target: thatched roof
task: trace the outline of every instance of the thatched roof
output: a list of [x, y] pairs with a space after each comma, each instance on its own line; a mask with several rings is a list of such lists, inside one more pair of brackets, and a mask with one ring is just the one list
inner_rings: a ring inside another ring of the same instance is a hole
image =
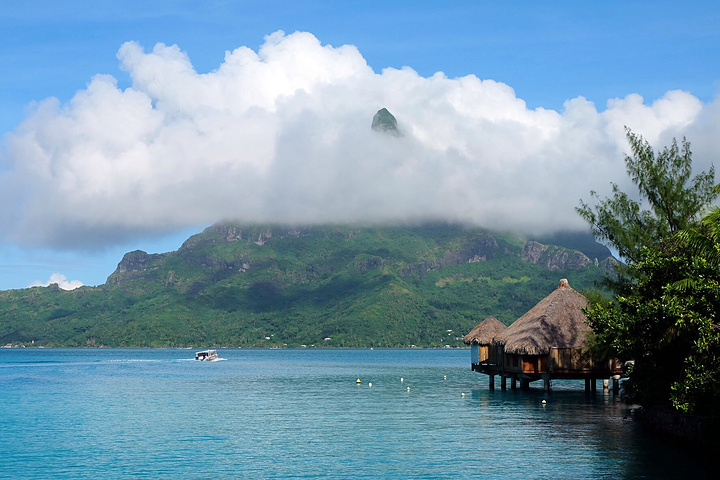
[[505, 352], [511, 354], [539, 355], [549, 353], [551, 347], [564, 348], [580, 348], [584, 346], [588, 334], [591, 330], [582, 311], [587, 304], [586, 298], [571, 288], [564, 278], [555, 291], [546, 297], [494, 339], [495, 344], [504, 344]]
[[465, 344], [491, 345], [495, 336], [504, 331], [507, 327], [494, 317], [490, 316], [475, 327], [466, 335], [463, 338]]

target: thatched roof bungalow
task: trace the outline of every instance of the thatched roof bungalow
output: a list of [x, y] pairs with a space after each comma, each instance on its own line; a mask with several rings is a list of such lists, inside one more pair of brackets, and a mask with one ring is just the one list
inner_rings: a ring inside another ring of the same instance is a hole
[[591, 329], [582, 310], [588, 305], [585, 297], [570, 287], [567, 279], [562, 279], [558, 287], [549, 295], [543, 299], [534, 307], [501, 333], [494, 338], [494, 343], [503, 345], [505, 354], [534, 356], [548, 354], [552, 348], [583, 348]]
[[472, 364], [476, 365], [487, 361], [492, 355], [492, 347], [494, 338], [503, 332], [507, 327], [493, 316], [489, 316], [466, 335], [463, 338], [465, 344], [471, 345], [472, 354]]
[[465, 344], [470, 345], [474, 344], [483, 345], [491, 345], [495, 337], [504, 331], [507, 327], [493, 316], [489, 316], [475, 327], [466, 335], [463, 338]]
[[[473, 362], [472, 369], [491, 376], [491, 385], [495, 384], [492, 375], [502, 375], [504, 387], [506, 378], [511, 378], [514, 386], [516, 380], [520, 380], [522, 386], [527, 386], [532, 381], [541, 379], [545, 380], [545, 388], [549, 389], [551, 378], [586, 379], [586, 389], [590, 381], [598, 378], [608, 378], [619, 373], [614, 361], [599, 361], [593, 358], [587, 348], [587, 340], [591, 330], [583, 310], [588, 305], [585, 297], [570, 287], [567, 279], [562, 279], [556, 289], [511, 325], [494, 334], [489, 352], [497, 361]], [[465, 337], [472, 341], [474, 330]]]

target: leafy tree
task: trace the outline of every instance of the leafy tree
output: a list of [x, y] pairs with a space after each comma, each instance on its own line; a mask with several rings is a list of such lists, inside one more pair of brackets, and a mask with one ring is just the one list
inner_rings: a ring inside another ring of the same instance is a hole
[[[698, 256], [682, 241], [670, 243], [664, 250], [648, 249], [643, 250], [644, 260], [629, 265], [630, 274], [637, 280], [624, 295], [617, 295], [615, 305], [597, 304], [588, 311], [588, 319], [595, 333], [595, 341], [623, 360], [634, 360], [630, 375], [632, 389], [637, 401], [645, 405], [671, 405], [686, 412], [703, 413], [720, 413], [720, 334], [715, 323], [715, 313], [720, 307], [720, 271], [704, 258]], [[693, 279], [693, 288], [687, 288], [683, 281], [689, 278]]]
[[[720, 208], [717, 207], [712, 210], [696, 224], [678, 233], [678, 240], [688, 247], [697, 255], [707, 260], [714, 268], [720, 268]], [[693, 286], [693, 279], [688, 278], [684, 280], [682, 286], [686, 288]]]
[[704, 207], [719, 194], [713, 186], [714, 169], [701, 173], [691, 180], [692, 162], [688, 143], [684, 139], [680, 150], [675, 141], [656, 157], [646, 141], [626, 130], [634, 156], [625, 158], [628, 173], [650, 206], [650, 210], [642, 210], [640, 205], [613, 185], [614, 197], [603, 201], [594, 210], [584, 203], [577, 210], [591, 225], [596, 236], [612, 243], [629, 263], [624, 273], [626, 282], [616, 284], [615, 303], [597, 302], [587, 312], [589, 323], [593, 329], [595, 349], [634, 362], [629, 373], [631, 389], [639, 402], [648, 405], [672, 405], [681, 411], [715, 415], [720, 413], [720, 330], [714, 317], [720, 306], [720, 213], [716, 210], [698, 222], [697, 217]]
[[649, 208], [643, 209], [642, 204], [620, 190], [617, 184], [612, 184], [613, 197], [601, 200], [594, 190], [590, 194], [600, 202], [594, 208], [581, 200], [577, 211], [590, 225], [593, 233], [598, 240], [608, 242], [617, 249], [623, 259], [630, 262], [642, 260], [642, 248], [664, 242], [677, 232], [690, 226], [697, 218], [704, 206], [716, 198], [719, 192], [714, 188], [714, 167], [693, 177], [690, 144], [684, 138], [680, 148], [674, 138], [671, 145], [657, 154], [643, 137], [634, 133], [626, 127], [626, 133], [633, 156], [625, 156], [626, 171], [638, 189], [641, 199], [647, 201]]
[[678, 246], [693, 256], [692, 269], [685, 277], [668, 288], [668, 293], [679, 292], [685, 296], [694, 300], [693, 309], [673, 298], [668, 298], [668, 305], [678, 310], [674, 313], [679, 319], [677, 323], [678, 330], [695, 334], [691, 352], [685, 360], [681, 379], [672, 386], [672, 399], [675, 406], [681, 410], [716, 415], [720, 415], [720, 326], [716, 317], [720, 303], [720, 208], [715, 208], [697, 224], [680, 232], [677, 236]]

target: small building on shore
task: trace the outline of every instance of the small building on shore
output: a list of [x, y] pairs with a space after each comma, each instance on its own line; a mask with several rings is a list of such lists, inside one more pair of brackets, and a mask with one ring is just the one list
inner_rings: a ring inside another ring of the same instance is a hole
[[585, 379], [585, 390], [594, 390], [596, 379], [613, 379], [613, 389], [617, 391], [617, 382], [621, 373], [617, 361], [595, 359], [587, 347], [588, 336], [592, 331], [583, 312], [588, 303], [585, 297], [570, 287], [567, 279], [562, 279], [555, 290], [507, 328], [500, 328], [487, 318], [465, 337], [465, 343], [472, 345], [471, 369], [490, 376], [489, 386], [493, 388], [495, 375], [501, 376], [502, 388], [506, 388], [506, 383], [509, 378], [513, 389], [518, 381], [521, 388], [527, 388], [532, 381], [543, 380], [545, 390], [550, 390], [551, 379]]

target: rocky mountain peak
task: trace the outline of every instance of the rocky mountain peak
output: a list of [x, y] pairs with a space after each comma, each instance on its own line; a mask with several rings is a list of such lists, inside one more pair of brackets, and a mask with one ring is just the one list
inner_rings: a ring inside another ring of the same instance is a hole
[[560, 269], [571, 269], [576, 270], [584, 268], [593, 263], [590, 259], [580, 251], [554, 246], [545, 245], [535, 241], [528, 241], [525, 245], [521, 254], [521, 258], [525, 261], [553, 270]]
[[107, 283], [112, 284], [116, 284], [128, 279], [140, 277], [149, 270], [153, 270], [158, 268], [157, 261], [163, 258], [166, 254], [149, 254], [141, 250], [136, 250], [125, 254], [114, 272], [107, 278]]
[[389, 134], [395, 136], [400, 136], [400, 132], [398, 128], [397, 120], [387, 109], [383, 107], [373, 117], [371, 128], [376, 131]]

